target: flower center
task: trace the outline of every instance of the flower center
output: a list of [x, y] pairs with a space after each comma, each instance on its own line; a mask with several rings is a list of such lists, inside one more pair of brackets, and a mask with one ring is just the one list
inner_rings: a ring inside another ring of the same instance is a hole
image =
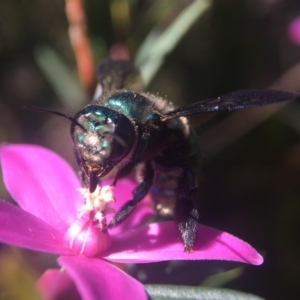
[[107, 230], [106, 214], [114, 212], [114, 210], [108, 206], [115, 201], [110, 186], [105, 186], [101, 188], [98, 186], [94, 192], [90, 193], [88, 189], [84, 188], [77, 189], [81, 192], [85, 199], [85, 203], [78, 211], [77, 220], [71, 224], [66, 233], [65, 238], [68, 243], [68, 246], [76, 253], [89, 257], [94, 256], [103, 251], [108, 249], [111, 243], [110, 236]]

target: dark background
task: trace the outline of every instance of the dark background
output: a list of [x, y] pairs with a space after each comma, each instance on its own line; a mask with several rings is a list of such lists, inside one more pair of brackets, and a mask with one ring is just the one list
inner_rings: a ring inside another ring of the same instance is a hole
[[[300, 299], [299, 287], [300, 269], [299, 257], [300, 249], [300, 157], [299, 124], [300, 111], [296, 102], [261, 123], [257, 121], [263, 109], [251, 109], [247, 113], [221, 114], [199, 128], [199, 139], [203, 148], [203, 168], [199, 203], [202, 223], [227, 231], [247, 241], [266, 257], [263, 266], [242, 266], [242, 275], [228, 283], [225, 287], [253, 293], [268, 299]], [[199, 19], [167, 57], [160, 70], [150, 85], [149, 90], [162, 96], [179, 105], [219, 95], [233, 90], [242, 89], [275, 87], [281, 89], [300, 91], [300, 48], [289, 39], [287, 32], [290, 22], [300, 14], [300, 2], [296, 0], [216, 0], [208, 11]], [[57, 0], [12, 0], [0, 2], [0, 141], [14, 143], [33, 143], [46, 146], [60, 153], [75, 166], [68, 122], [59, 118], [24, 110], [22, 105], [32, 105], [55, 109], [73, 115], [76, 111], [75, 107], [66, 107], [54, 86], [49, 81], [37, 62], [37, 54], [41, 47], [49, 47], [60, 56], [72, 74], [76, 76], [76, 64], [68, 36], [68, 25], [64, 11], [64, 2]], [[148, 32], [153, 26], [166, 27], [190, 1], [165, 1], [158, 12], [149, 16], [149, 10], [156, 1], [132, 1], [129, 29], [118, 29], [110, 18], [109, 1], [85, 0], [89, 29], [89, 36], [92, 43], [95, 59], [99, 60], [107, 55], [108, 49], [117, 43], [127, 45], [132, 57]], [[130, 271], [142, 281], [149, 283], [200, 284], [208, 275], [240, 266], [232, 263], [210, 262], [188, 263], [177, 262], [130, 267]], [[251, 125], [251, 131], [243, 130], [243, 126], [249, 123], [248, 118], [260, 126]], [[1, 198], [10, 198], [1, 186]], [[242, 131], [240, 139], [235, 137], [236, 128]], [[82, 107], [87, 103], [82, 99]]]

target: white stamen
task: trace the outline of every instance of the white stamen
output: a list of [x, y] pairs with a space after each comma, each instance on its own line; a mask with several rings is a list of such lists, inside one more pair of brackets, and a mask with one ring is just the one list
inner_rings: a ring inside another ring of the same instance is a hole
[[100, 222], [100, 224], [105, 221], [106, 214], [115, 212], [109, 205], [115, 201], [115, 199], [110, 186], [105, 186], [101, 187], [97, 186], [96, 190], [91, 194], [87, 188], [79, 188], [78, 190], [84, 197], [86, 201], [84, 205], [79, 209], [78, 214], [79, 218], [87, 214], [92, 213], [94, 214], [94, 219]]

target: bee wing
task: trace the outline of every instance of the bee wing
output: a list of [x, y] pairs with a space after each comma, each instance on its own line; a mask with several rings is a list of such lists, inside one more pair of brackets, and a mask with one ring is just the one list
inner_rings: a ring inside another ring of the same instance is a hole
[[199, 101], [180, 108], [174, 110], [162, 116], [162, 120], [168, 120], [180, 117], [205, 113], [209, 113], [225, 111], [232, 111], [255, 107], [270, 104], [284, 101], [300, 99], [300, 94], [291, 92], [272, 90], [238, 90], [230, 93], [219, 97]]
[[110, 58], [107, 58], [100, 63], [97, 68], [97, 77], [98, 85], [95, 92], [94, 96], [94, 100], [96, 100], [104, 93], [116, 90], [125, 89], [134, 91], [138, 92], [143, 89], [143, 84], [142, 79], [140, 73], [134, 66], [130, 61], [120, 60], [114, 60]]

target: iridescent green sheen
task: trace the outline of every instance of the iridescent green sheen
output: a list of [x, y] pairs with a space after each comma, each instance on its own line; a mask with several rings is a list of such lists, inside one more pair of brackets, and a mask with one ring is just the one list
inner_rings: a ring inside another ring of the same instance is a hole
[[77, 140], [79, 143], [83, 143], [85, 136], [84, 134], [79, 134], [77, 135], [76, 136]]
[[109, 102], [110, 106], [119, 110], [120, 110], [126, 115], [130, 116], [131, 110], [129, 105], [122, 99], [113, 99], [115, 98], [109, 100]]

